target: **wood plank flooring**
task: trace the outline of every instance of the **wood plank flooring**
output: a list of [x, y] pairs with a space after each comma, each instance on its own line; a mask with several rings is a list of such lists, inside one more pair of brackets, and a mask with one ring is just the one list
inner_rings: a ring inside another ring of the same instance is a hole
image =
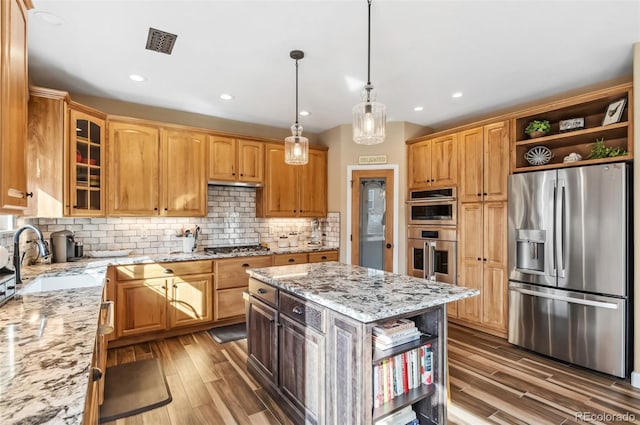
[[[451, 399], [448, 412], [449, 423], [455, 425], [492, 423], [513, 424], [640, 423], [640, 391], [631, 387], [627, 381], [560, 363], [512, 346], [502, 339], [455, 325], [449, 325], [449, 357], [451, 388]], [[142, 414], [107, 423], [106, 425], [160, 425], [273, 424], [292, 425], [281, 409], [246, 371], [246, 339], [219, 345], [205, 331], [194, 334], [108, 350], [108, 366], [155, 357], [161, 360], [173, 398], [170, 404]], [[587, 418], [587, 414], [602, 416]]]

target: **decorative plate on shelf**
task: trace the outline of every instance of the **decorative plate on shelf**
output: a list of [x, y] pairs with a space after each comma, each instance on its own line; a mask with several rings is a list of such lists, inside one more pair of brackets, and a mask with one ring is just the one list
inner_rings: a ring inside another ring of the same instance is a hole
[[527, 151], [524, 157], [530, 165], [543, 165], [548, 163], [553, 156], [553, 154], [550, 149], [544, 146], [535, 146]]

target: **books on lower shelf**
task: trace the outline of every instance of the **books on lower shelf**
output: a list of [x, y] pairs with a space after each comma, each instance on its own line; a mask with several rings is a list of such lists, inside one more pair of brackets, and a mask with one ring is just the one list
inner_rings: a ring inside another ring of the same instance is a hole
[[411, 406], [407, 406], [394, 413], [380, 420], [375, 422], [375, 425], [411, 425], [419, 423], [416, 415], [415, 411], [412, 410]]
[[433, 383], [433, 350], [431, 342], [419, 347], [388, 358], [381, 361], [373, 367], [373, 390], [374, 408], [379, 407], [385, 403], [390, 401], [397, 397], [407, 393], [411, 390], [422, 385], [428, 385]]
[[379, 349], [385, 350], [395, 346], [407, 343], [420, 338], [421, 333], [413, 321], [406, 319], [399, 319], [394, 321], [385, 323], [378, 326], [374, 326], [372, 330], [374, 346]]

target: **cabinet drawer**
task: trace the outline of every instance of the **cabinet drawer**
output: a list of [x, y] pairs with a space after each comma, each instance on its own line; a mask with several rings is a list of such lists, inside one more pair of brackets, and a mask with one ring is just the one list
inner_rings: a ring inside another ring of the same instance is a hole
[[324, 332], [324, 308], [320, 306], [307, 302], [283, 292], [279, 292], [279, 308], [280, 314], [283, 314], [304, 325], [309, 326], [321, 332]]
[[296, 254], [277, 254], [273, 256], [273, 266], [283, 265], [298, 264], [303, 263], [307, 263], [308, 259], [307, 253], [300, 253]]
[[116, 279], [119, 281], [153, 278], [171, 276], [189, 275], [196, 274], [211, 274], [213, 269], [211, 260], [203, 260], [201, 261], [169, 262], [165, 263], [141, 264], [136, 264], [116, 267]]
[[246, 272], [247, 269], [252, 268], [270, 267], [272, 264], [272, 260], [271, 256], [257, 256], [253, 257], [249, 256], [245, 257], [215, 260], [215, 285], [216, 289], [220, 289], [244, 287], [248, 286], [249, 276]]
[[278, 289], [270, 285], [254, 279], [249, 279], [249, 292], [254, 296], [260, 299], [270, 305], [276, 308], [277, 304]]
[[243, 296], [243, 292], [246, 291], [246, 287], [242, 288], [234, 288], [215, 291], [214, 304], [215, 304], [214, 311], [214, 320], [217, 321], [245, 315], [245, 305]]
[[313, 252], [308, 254], [308, 262], [310, 263], [330, 261], [338, 261], [338, 251], [325, 251], [321, 252]]

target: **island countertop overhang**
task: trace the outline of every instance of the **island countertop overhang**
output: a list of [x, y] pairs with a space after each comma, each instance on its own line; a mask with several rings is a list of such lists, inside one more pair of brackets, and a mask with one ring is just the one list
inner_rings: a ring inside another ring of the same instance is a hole
[[480, 290], [456, 286], [352, 265], [335, 262], [324, 262], [251, 269], [247, 271], [251, 277], [338, 312], [363, 323], [373, 322], [407, 314], [417, 311], [478, 295]]

